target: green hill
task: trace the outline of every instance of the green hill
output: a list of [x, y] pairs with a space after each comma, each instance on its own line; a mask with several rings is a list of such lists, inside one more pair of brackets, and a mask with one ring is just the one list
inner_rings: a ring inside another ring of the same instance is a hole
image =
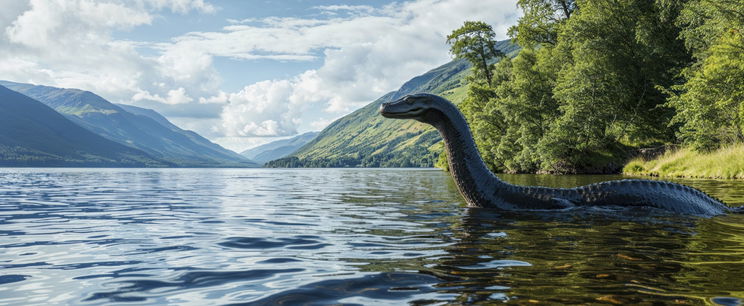
[[0, 166], [74, 166], [97, 167], [163, 167], [173, 165], [150, 156], [143, 151], [125, 146], [95, 134], [75, 124], [51, 108], [33, 99], [0, 85]]
[[192, 131], [182, 130], [153, 110], [124, 105], [116, 105], [91, 92], [74, 89], [67, 89], [4, 81], [0, 81], [0, 85], [21, 93], [39, 101], [54, 109], [71, 121], [101, 136], [124, 145], [141, 150], [156, 158], [168, 161], [180, 167], [257, 167], [257, 164], [236, 153], [211, 142]]
[[[466, 77], [470, 66], [468, 62], [463, 60], [455, 60], [414, 78], [402, 85], [399, 90], [389, 93], [360, 109], [337, 120], [327, 127], [312, 141], [299, 149], [291, 156], [266, 163], [266, 167], [432, 167], [437, 160], [442, 149], [440, 135], [430, 126], [411, 120], [392, 120], [384, 118], [378, 114], [379, 105], [384, 102], [393, 100], [410, 93], [430, 93], [443, 96], [456, 103], [462, 101], [466, 93]], [[506, 54], [513, 54], [519, 48], [508, 41], [502, 41], [496, 46]]]

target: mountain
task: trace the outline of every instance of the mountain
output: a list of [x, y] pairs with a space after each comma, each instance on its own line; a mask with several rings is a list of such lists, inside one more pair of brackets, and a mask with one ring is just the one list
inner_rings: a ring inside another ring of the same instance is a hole
[[[234, 159], [242, 164], [235, 165], [238, 166], [260, 166], [253, 161], [248, 159], [233, 151], [226, 149], [219, 145], [212, 142], [195, 132], [188, 130], [184, 130], [173, 124], [163, 116], [154, 110], [145, 108], [122, 104], [115, 104], [118, 106], [134, 115], [147, 117], [157, 122], [164, 127], [187, 138], [196, 151], [201, 152], [201, 154], [208, 154], [216, 159], [222, 158], [227, 159]], [[229, 166], [230, 162], [222, 162]]]
[[285, 157], [291, 154], [301, 147], [314, 139], [320, 132], [308, 132], [288, 139], [279, 140], [262, 145], [256, 147], [242, 152], [241, 154], [247, 158], [261, 164], [263, 164], [269, 161]]
[[[470, 65], [466, 60], [455, 60], [405, 82], [397, 91], [391, 92], [362, 108], [337, 120], [327, 127], [312, 141], [299, 149], [289, 157], [269, 162], [265, 166], [272, 167], [432, 167], [443, 149], [440, 136], [432, 127], [414, 120], [395, 120], [384, 118], [378, 114], [379, 104], [413, 93], [430, 93], [443, 96], [456, 103], [461, 102], [467, 93], [466, 78]], [[510, 55], [514, 55], [519, 47], [509, 41], [502, 41], [497, 44], [497, 48]]]
[[38, 101], [0, 85], [0, 166], [74, 166], [97, 167], [159, 167], [172, 166], [172, 164], [153, 158], [143, 151], [114, 142], [89, 131], [72, 122], [53, 109]]
[[116, 105], [91, 92], [74, 89], [67, 89], [3, 81], [0, 84], [44, 103], [75, 123], [110, 140], [141, 150], [156, 158], [169, 161], [179, 167], [254, 167], [259, 166], [238, 154], [213, 143], [191, 131], [182, 130], [154, 111], [130, 106]]
[[151, 109], [143, 108], [125, 104], [118, 104], [117, 102], [116, 106], [118, 106], [126, 111], [135, 115], [143, 116], [148, 117], [154, 120], [163, 126], [172, 130], [176, 130], [181, 131], [181, 129], [172, 123], [159, 113]]

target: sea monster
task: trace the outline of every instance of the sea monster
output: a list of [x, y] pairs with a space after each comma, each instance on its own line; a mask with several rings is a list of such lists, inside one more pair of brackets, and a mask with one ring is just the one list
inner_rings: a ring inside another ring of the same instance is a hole
[[405, 96], [395, 101], [381, 104], [379, 111], [383, 117], [399, 119], [412, 119], [429, 124], [436, 128], [443, 138], [450, 172], [459, 191], [470, 207], [495, 208], [505, 210], [546, 210], [591, 206], [652, 207], [686, 215], [714, 216], [731, 212], [744, 213], [744, 207], [733, 208], [697, 189], [676, 183], [655, 180], [629, 179], [603, 182], [572, 188], [554, 188], [535, 186], [518, 186], [502, 181], [487, 168], [478, 151], [465, 118], [453, 103], [444, 98], [429, 94], [415, 94]]

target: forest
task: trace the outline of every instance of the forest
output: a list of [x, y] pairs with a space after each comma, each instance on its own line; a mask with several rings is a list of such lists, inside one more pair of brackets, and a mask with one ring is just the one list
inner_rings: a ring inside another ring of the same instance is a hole
[[508, 57], [495, 47], [495, 33], [489, 24], [470, 20], [447, 36], [447, 42], [454, 57], [467, 59], [472, 65], [467, 96], [459, 106], [470, 124], [479, 149], [489, 168], [498, 172], [521, 173], [600, 173], [617, 172], [632, 157], [644, 152], [662, 152], [671, 148], [681, 148], [703, 153], [741, 144], [744, 139], [744, 0], [519, 0], [518, 5], [524, 15], [508, 31], [510, 38], [522, 48], [516, 56]]

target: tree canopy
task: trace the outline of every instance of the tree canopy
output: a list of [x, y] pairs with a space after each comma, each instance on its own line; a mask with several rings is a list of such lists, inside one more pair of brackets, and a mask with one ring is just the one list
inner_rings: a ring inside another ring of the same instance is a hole
[[467, 98], [460, 106], [474, 131], [476, 142], [489, 167], [496, 171], [519, 172], [609, 172], [618, 169], [637, 148], [679, 143], [690, 145], [699, 150], [710, 150], [727, 143], [744, 142], [744, 0], [519, 0], [518, 5], [525, 13], [509, 31], [511, 38], [523, 48], [514, 58], [505, 58], [493, 65], [502, 55], [488, 50], [494, 38], [491, 28], [482, 22], [468, 22], [447, 37], [453, 53], [473, 63], [473, 77]]
[[474, 72], [476, 76], [482, 76], [487, 84], [492, 84], [492, 74], [493, 66], [492, 59], [503, 56], [503, 53], [495, 47], [496, 43], [495, 34], [491, 26], [483, 22], [466, 21], [462, 27], [455, 30], [447, 37], [447, 43], [451, 45], [451, 53], [457, 57], [466, 59], [472, 63]]

